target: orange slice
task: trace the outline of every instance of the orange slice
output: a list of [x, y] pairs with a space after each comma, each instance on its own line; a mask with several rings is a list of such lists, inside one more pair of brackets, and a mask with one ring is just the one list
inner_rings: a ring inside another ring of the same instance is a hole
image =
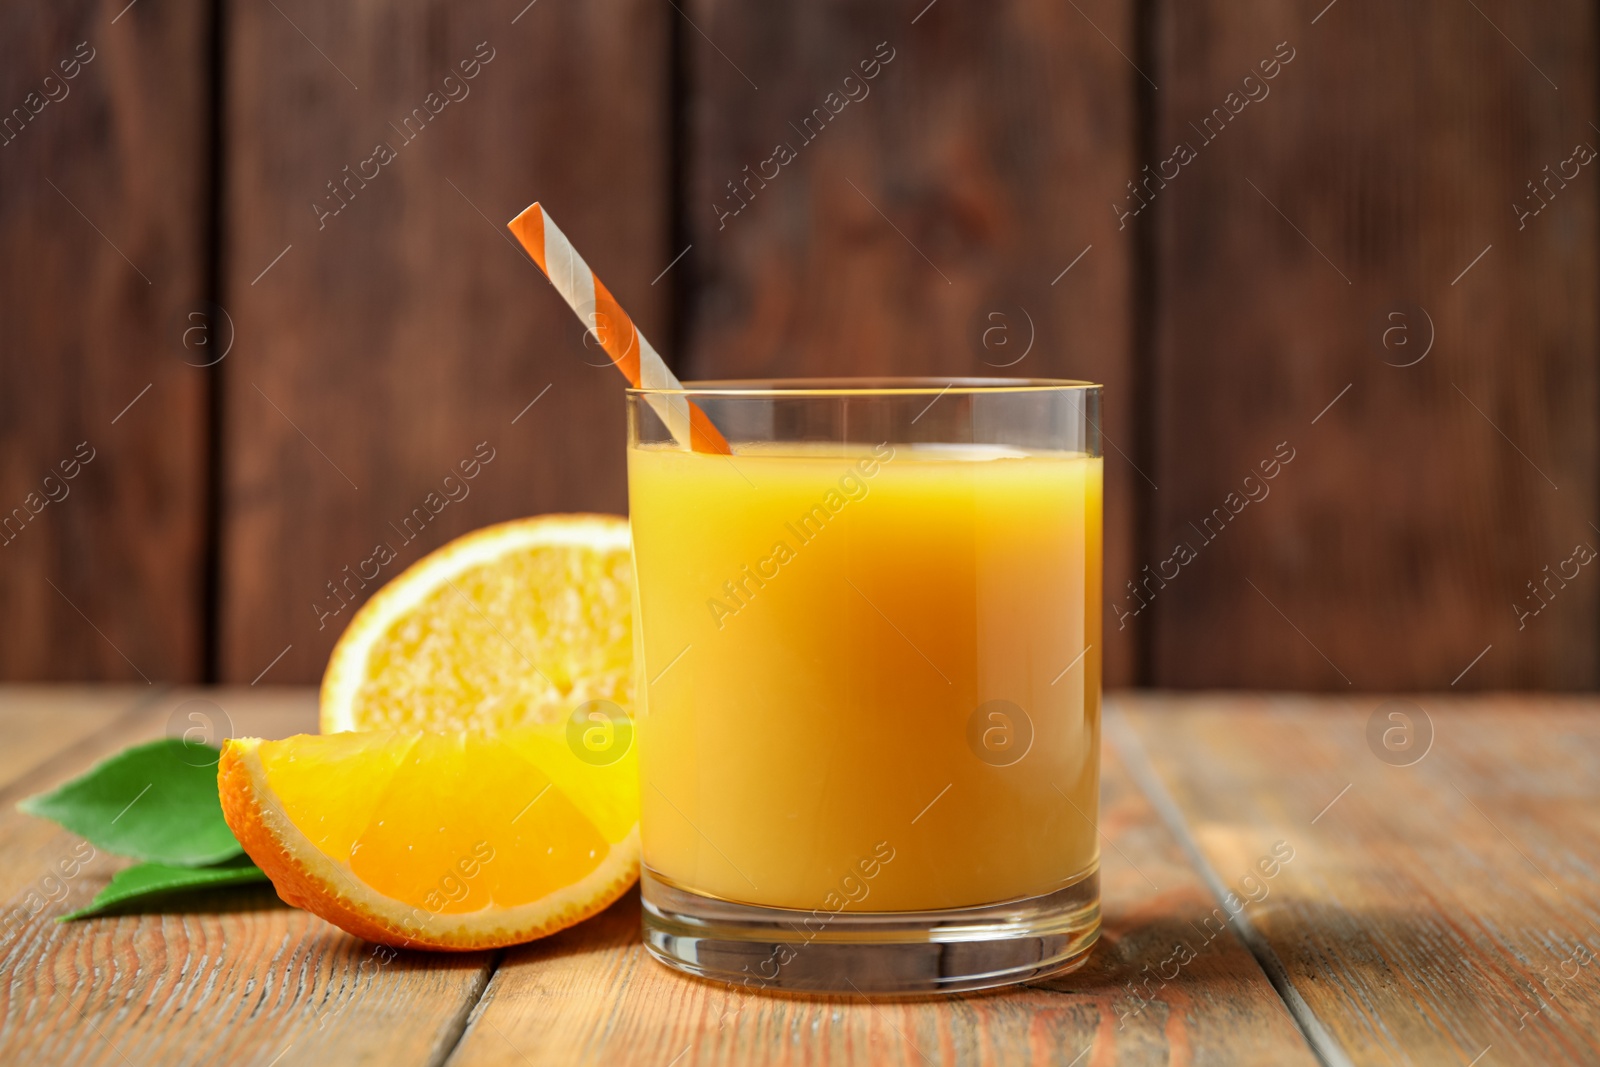
[[605, 908], [631, 886], [639, 871], [637, 769], [632, 746], [608, 764], [570, 740], [565, 725], [515, 728], [490, 736], [467, 732], [380, 731], [227, 741], [218, 768], [223, 815], [246, 852], [268, 874], [285, 902], [307, 909], [356, 936], [396, 947], [473, 950], [519, 943], [563, 929]]
[[517, 725], [558, 723], [588, 701], [605, 701], [629, 709], [632, 699], [632, 575], [627, 521], [604, 515], [548, 515], [490, 526], [455, 540], [418, 561], [373, 596], [354, 617], [332, 653], [321, 691], [321, 729], [324, 733], [389, 728], [450, 730], [471, 728], [491, 731]]

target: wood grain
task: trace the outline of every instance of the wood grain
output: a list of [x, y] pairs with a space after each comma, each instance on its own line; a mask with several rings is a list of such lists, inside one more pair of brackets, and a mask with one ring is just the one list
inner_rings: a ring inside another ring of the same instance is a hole
[[[267, 890], [215, 895], [156, 914], [56, 925], [53, 916], [85, 903], [123, 861], [96, 855], [69, 877], [58, 873], [82, 843], [4, 803], [0, 815], [0, 1059], [44, 1063], [441, 1063], [960, 1063], [1316, 1063], [1301, 1030], [1312, 1032], [1326, 1063], [1587, 1063], [1600, 1056], [1594, 856], [1600, 853], [1600, 724], [1591, 699], [1394, 697], [1367, 740], [1376, 698], [1142, 695], [1117, 698], [1103, 785], [1105, 935], [1084, 971], [1026, 988], [947, 1000], [869, 1003], [747, 995], [671, 973], [642, 952], [636, 895], [588, 923], [499, 957], [382, 956], [307, 914], [279, 906]], [[44, 761], [22, 773], [0, 772], [0, 794], [9, 799], [51, 786], [124, 745], [193, 724], [197, 708], [221, 731], [279, 736], [314, 725], [314, 694], [255, 690], [173, 691], [152, 702], [125, 688], [94, 697], [13, 689], [0, 694], [0, 731], [27, 738]], [[1418, 761], [1384, 746], [1382, 730], [1409, 729]], [[1158, 976], [1180, 942], [1195, 954], [1164, 986]], [[87, 732], [41, 730], [75, 714], [107, 724]], [[1274, 974], [1300, 1021], [1293, 1020], [1262, 968]]]
[[[277, 1064], [420, 1064], [437, 1062], [451, 1045], [490, 971], [490, 953], [450, 956], [403, 952], [391, 958], [311, 915], [279, 904], [270, 888], [223, 892], [167, 906], [164, 912], [57, 924], [53, 917], [86, 903], [125, 861], [101, 854], [64, 880], [57, 864], [81, 855], [82, 842], [48, 823], [23, 815], [7, 804], [0, 811], [0, 893], [5, 919], [0, 946], [0, 1058], [17, 1064]], [[315, 727], [315, 699], [310, 692], [178, 691], [91, 737], [77, 766], [52, 765], [47, 775], [28, 781], [28, 791], [51, 786], [127, 744], [161, 735], [176, 712], [200, 698], [222, 710], [237, 732], [277, 736]], [[57, 710], [20, 696], [0, 706], [0, 728]]]
[[[1134, 73], [1117, 50], [1133, 53], [1133, 4], [1118, 0], [1062, 5], [1032, 0], [1002, 6], [871, 4], [778, 3], [752, 6], [702, 0], [684, 6], [694, 25], [682, 27], [689, 99], [685, 258], [673, 270], [688, 289], [689, 375], [702, 378], [887, 374], [1070, 377], [1104, 383], [1107, 487], [1107, 573], [1128, 570], [1135, 498], [1149, 488], [1127, 459], [1135, 446], [1133, 380], [1129, 357], [1132, 246], [1103, 206], [1134, 174]], [[1109, 638], [1104, 653], [1109, 685], [1134, 679], [1133, 647]]]
[[[1102, 856], [1105, 932], [1084, 970], [1037, 986], [944, 1000], [870, 1002], [763, 996], [681, 976], [650, 959], [640, 943], [638, 896], [632, 893], [597, 919], [542, 942], [507, 951], [449, 1064], [456, 1067], [502, 1064], [718, 1064], [879, 1063], [1312, 1064], [1315, 1060], [1254, 959], [1228, 929], [1201, 925], [1215, 905], [1148, 802], [1131, 783], [1114, 751], [1107, 750], [1101, 824], [1110, 845]], [[1196, 955], [1168, 985], [1152, 979], [1143, 1008], [1126, 987], [1149, 978], [1182, 940]]]
[[0, 649], [0, 678], [100, 680], [200, 679], [201, 657], [206, 372], [184, 364], [185, 315], [204, 298], [206, 9], [202, 6], [143, 5], [115, 19], [124, 4], [72, 1], [41, 11], [10, 5], [0, 16], [0, 331], [0, 523], [0, 602], [8, 619]]
[[[1584, 954], [1600, 951], [1595, 861], [1600, 852], [1600, 724], [1592, 701], [1499, 697], [1454, 701], [1415, 697], [1408, 722], [1381, 716], [1383, 729], [1414, 730], [1416, 764], [1400, 767], [1380, 760], [1365, 739], [1368, 719], [1384, 700], [1216, 696], [1130, 699], [1130, 720], [1207, 863], [1232, 888], [1252, 869], [1261, 840], [1286, 839], [1298, 853], [1263, 899], [1244, 911], [1306, 1003], [1352, 1063], [1539, 1064], [1595, 1062], [1600, 1053], [1600, 965]], [[1431, 716], [1432, 750], [1421, 746]]]
[[[1171, 581], [1151, 583], [1134, 626], [1150, 628], [1154, 684], [1171, 687], [1444, 689], [1489, 645], [1494, 646], [1458, 687], [1592, 688], [1600, 679], [1600, 582], [1589, 575], [1550, 586], [1550, 606], [1520, 629], [1514, 604], [1540, 605], [1528, 593], [1581, 542], [1593, 544], [1600, 451], [1596, 417], [1596, 180], [1588, 171], [1552, 189], [1541, 215], [1519, 222], [1513, 203], [1533, 200], [1526, 184], [1600, 137], [1590, 125], [1596, 76], [1594, 7], [1580, 3], [1275, 4], [1256, 1], [1157, 5], [1156, 148], [1161, 159], [1185, 143], [1198, 154], [1151, 194], [1135, 225], [1154, 227], [1156, 331], [1151, 419], [1160, 489], [1138, 574], [1108, 568], [1106, 588], [1128, 611], [1139, 607], [1123, 583], [1163, 568]], [[1297, 458], [1266, 483], [1257, 468], [1282, 442]], [[1198, 559], [1164, 564], [1185, 543]], [[1262, 81], [1279, 48], [1289, 59]]]
[[[693, 376], [894, 373], [1071, 375], [1107, 384], [1107, 679], [1176, 687], [1591, 688], [1600, 684], [1600, 582], [1561, 576], [1577, 544], [1600, 544], [1600, 422], [1595, 416], [1597, 185], [1573, 146], [1600, 143], [1589, 114], [1597, 81], [1595, 12], [1589, 5], [1164, 3], [756, 5], [609, 0], [585, 5], [223, 5], [220, 49], [211, 38], [211, 10], [79, 1], [0, 17], [0, 165], [0, 518], [0, 603], [14, 622], [0, 651], [4, 679], [199, 680], [214, 666], [230, 680], [314, 681], [341, 626], [376, 585], [450, 536], [538, 510], [623, 508], [622, 407], [613, 377], [502, 224], [540, 197], [662, 348]], [[471, 482], [444, 483], [483, 441], [497, 459]], [[209, 115], [223, 106], [221, 188], [209, 163]], [[369, 180], [358, 174], [380, 140], [395, 153]], [[1296, 456], [1270, 483], [1258, 476], [1282, 445]], [[64, 484], [58, 474], [80, 446], [95, 458]], [[220, 251], [208, 239], [211, 197], [221, 196]], [[205, 313], [216, 274], [227, 319]], [[480, 42], [497, 57], [464, 80]], [[380, 543], [395, 559], [363, 578]], [[63, 83], [80, 44], [95, 56]], [[1196, 158], [1164, 170], [1181, 142]]]
[[[583, 344], [583, 328], [505, 231], [506, 220], [538, 198], [647, 333], [660, 339], [667, 324], [664, 290], [649, 284], [667, 263], [667, 7], [641, 0], [581, 4], [276, 5], [246, 4], [230, 10], [227, 303], [238, 325], [240, 351], [227, 367], [222, 678], [249, 682], [285, 650], [266, 680], [314, 682], [355, 605], [425, 552], [475, 527], [537, 511], [625, 509], [623, 386], [606, 359]], [[483, 443], [495, 458], [469, 482], [458, 469]], [[395, 153], [389, 162], [366, 165], [379, 141]], [[387, 565], [370, 563], [379, 544], [395, 553]], [[459, 67], [478, 63], [470, 80]]]

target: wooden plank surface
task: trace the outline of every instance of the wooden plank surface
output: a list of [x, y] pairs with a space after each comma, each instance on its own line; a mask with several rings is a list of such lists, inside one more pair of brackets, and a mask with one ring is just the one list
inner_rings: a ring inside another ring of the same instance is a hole
[[[477, 525], [537, 510], [623, 508], [622, 414], [614, 380], [500, 224], [539, 195], [656, 339], [692, 375], [909, 372], [1083, 375], [1107, 383], [1107, 679], [1184, 686], [1596, 687], [1600, 585], [1569, 569], [1600, 503], [1600, 421], [1594, 418], [1597, 187], [1576, 145], [1600, 145], [1592, 120], [1598, 38], [1592, 5], [1428, 4], [1012, 4], [995, 11], [955, 5], [657, 4], [356, 6], [222, 5], [220, 48], [213, 48], [210, 10], [75, 2], [0, 15], [0, 110], [0, 170], [0, 520], [0, 602], [21, 619], [0, 649], [0, 677], [195, 681], [207, 673], [207, 615], [220, 611], [215, 665], [228, 680], [313, 681], [352, 606], [426, 549]], [[210, 109], [222, 105], [223, 165], [209, 167]], [[497, 459], [469, 483], [457, 471], [483, 441]], [[223, 199], [217, 263], [208, 230], [212, 194]], [[1258, 474], [1282, 447], [1295, 456], [1270, 483]], [[205, 310], [216, 274], [226, 318]], [[369, 169], [379, 140], [395, 157]]]
[[[1102, 828], [1109, 844], [1102, 856], [1105, 933], [1084, 970], [1040, 985], [958, 998], [896, 1002], [762, 996], [680, 976], [650, 959], [640, 943], [638, 895], [631, 894], [594, 921], [539, 943], [507, 951], [452, 1058], [452, 1067], [523, 1064], [884, 1064], [1312, 1064], [1316, 1061], [1253, 957], [1220, 921], [1203, 925], [1215, 905], [1167, 830], [1108, 747], [1103, 782]], [[1180, 968], [1174, 960], [1178, 942], [1190, 946], [1195, 958]], [[1177, 972], [1169, 984], [1150, 977], [1163, 969]]]
[[71, 1], [41, 9], [9, 4], [0, 13], [0, 420], [0, 602], [8, 619], [0, 646], [0, 676], [9, 680], [199, 680], [201, 671], [206, 382], [185, 342], [186, 317], [205, 297], [206, 6], [144, 4], [117, 17], [124, 4]]
[[248, 683], [271, 664], [268, 682], [315, 682], [354, 606], [428, 550], [484, 524], [541, 511], [625, 509], [622, 384], [604, 356], [583, 344], [583, 328], [503, 228], [512, 215], [539, 198], [649, 336], [666, 330], [665, 289], [649, 284], [668, 262], [667, 6], [640, 0], [569, 4], [315, 5], [301, 1], [229, 7], [226, 300], [238, 327], [239, 349], [227, 365], [221, 678]]
[[5, 743], [0, 748], [0, 798], [8, 795], [15, 780], [113, 725], [118, 719], [161, 695], [161, 691], [142, 686], [114, 687], [0, 686], [0, 717]]
[[[1289, 982], [1347, 1057], [1329, 1062], [1530, 1064], [1591, 1063], [1600, 1058], [1600, 914], [1595, 890], [1600, 849], [1600, 724], [1593, 701], [1504, 696], [1458, 701], [1211, 696], [1131, 700], [1130, 722], [1199, 850], [1217, 876], [1230, 886], [1253, 864], [1260, 839], [1283, 838], [1298, 854], [1264, 899], [1243, 914], [1282, 966]], [[1375, 742], [1368, 744], [1369, 721], [1381, 706]]]
[[[74, 2], [0, 14], [0, 161], [0, 506], [0, 603], [20, 619], [0, 649], [0, 678], [195, 680], [206, 674], [207, 613], [220, 608], [217, 663], [224, 678], [313, 681], [341, 624], [378, 582], [452, 534], [532, 510], [623, 507], [620, 398], [570, 318], [500, 229], [505, 217], [540, 195], [658, 342], [694, 375], [900, 372], [1081, 374], [1107, 383], [1107, 679], [1185, 686], [1593, 687], [1600, 683], [1600, 585], [1568, 568], [1600, 505], [1600, 421], [1594, 418], [1597, 187], [1575, 145], [1600, 145], [1593, 121], [1597, 32], [1591, 4], [1132, 4], [1129, 0], [964, 6], [655, 4], [362, 6], [222, 5], [220, 50], [210, 41], [212, 9]], [[498, 457], [477, 480], [443, 483], [483, 441]], [[1273, 480], [1244, 480], [1284, 444], [1297, 457]], [[209, 110], [221, 102], [222, 167], [209, 167]], [[222, 196], [220, 262], [209, 260], [212, 194]], [[221, 462], [219, 523], [209, 519], [211, 462]], [[205, 314], [215, 272], [227, 318]], [[361, 176], [381, 140], [395, 158]], [[364, 578], [381, 543], [396, 557]], [[1181, 142], [1196, 158], [1163, 168]], [[422, 508], [420, 537], [401, 529]]]
[[[1600, 583], [1568, 562], [1577, 543], [1600, 544], [1592, 527], [1600, 478], [1600, 421], [1596, 420], [1597, 183], [1590, 167], [1567, 163], [1580, 143], [1595, 148], [1596, 9], [1587, 3], [1278, 3], [1222, 1], [1156, 4], [1156, 169], [1187, 145], [1196, 158], [1167, 165], [1135, 224], [1154, 228], [1156, 329], [1151, 420], [1160, 490], [1135, 574], [1108, 565], [1106, 594], [1151, 632], [1152, 684], [1170, 687], [1444, 689], [1492, 644], [1458, 687], [1593, 688], [1600, 680]], [[1295, 458], [1269, 481], [1260, 476], [1281, 445]], [[1145, 580], [1144, 564], [1162, 573], [1135, 599], [1123, 583]], [[1528, 187], [1545, 179], [1560, 169], [1540, 200]], [[1547, 567], [1570, 572], [1544, 588]], [[1520, 625], [1517, 606], [1542, 613]], [[1546, 206], [1523, 219], [1515, 205]]]
[[[9, 803], [0, 809], [0, 918], [0, 1058], [9, 1063], [122, 1065], [239, 1063], [259, 1067], [333, 1063], [398, 1065], [436, 1062], [453, 1043], [489, 972], [492, 954], [443, 955], [402, 952], [392, 957], [302, 911], [283, 906], [269, 887], [216, 893], [164, 912], [57, 924], [53, 917], [86, 904], [125, 860], [84, 853], [87, 844], [43, 821], [21, 814]], [[72, 767], [55, 761], [16, 783], [6, 796], [48, 788], [126, 745], [157, 736], [198, 709], [240, 733], [280, 736], [315, 728], [314, 694], [226, 690], [175, 692], [91, 735]], [[61, 701], [38, 703], [12, 693], [0, 708], [0, 732], [21, 719], [63, 716]]]
[[[1088, 0], [1074, 6], [1030, 0], [1002, 6], [784, 3], [753, 5], [698, 0], [682, 6], [693, 25], [680, 25], [688, 83], [684, 234], [674, 253], [689, 247], [672, 276], [687, 291], [687, 376], [702, 378], [889, 374], [1069, 377], [1104, 383], [1107, 487], [1106, 544], [1108, 575], [1129, 571], [1136, 497], [1150, 488], [1129, 461], [1136, 447], [1130, 343], [1133, 245], [1104, 206], [1135, 173], [1135, 74], [1121, 54], [1135, 52], [1132, 2]], [[1104, 653], [1108, 685], [1134, 681], [1134, 650], [1110, 625]]]
[[[1023, 1063], [1315, 1063], [1307, 1033], [1328, 1063], [1584, 1064], [1600, 1056], [1600, 992], [1594, 858], [1600, 851], [1600, 725], [1592, 701], [1551, 698], [1381, 698], [1121, 696], [1108, 724], [1102, 816], [1105, 934], [1085, 970], [1032, 987], [945, 1000], [859, 1002], [752, 996], [671, 973], [642, 952], [635, 894], [589, 924], [496, 956], [383, 955], [259, 889], [218, 894], [162, 914], [54, 924], [53, 917], [86, 902], [123, 860], [82, 854], [82, 842], [11, 807], [127, 744], [194, 724], [198, 713], [220, 732], [282, 735], [314, 725], [314, 699], [308, 691], [175, 691], [151, 700], [124, 688], [93, 697], [8, 690], [0, 701], [0, 730], [26, 738], [41, 762], [0, 772], [0, 1059], [34, 1063], [508, 1063]], [[1162, 984], [1181, 943], [1195, 955]], [[39, 721], [62, 725], [52, 747]]]

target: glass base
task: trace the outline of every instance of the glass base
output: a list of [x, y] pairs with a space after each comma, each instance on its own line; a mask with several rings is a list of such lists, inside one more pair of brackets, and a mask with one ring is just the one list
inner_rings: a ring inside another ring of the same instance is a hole
[[1072, 971], [1084, 963], [1101, 930], [1097, 865], [1063, 888], [1047, 894], [977, 907], [921, 912], [812, 912], [732, 903], [685, 890], [644, 869], [641, 881], [644, 943], [654, 957], [677, 970], [747, 988], [789, 993], [861, 995], [921, 995], [969, 991], [1024, 982]]

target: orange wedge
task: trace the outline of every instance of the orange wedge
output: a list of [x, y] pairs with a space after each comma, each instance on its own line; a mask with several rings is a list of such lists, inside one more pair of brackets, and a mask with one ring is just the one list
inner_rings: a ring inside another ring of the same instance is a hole
[[611, 762], [598, 762], [561, 725], [513, 728], [491, 736], [467, 732], [381, 731], [226, 741], [219, 767], [220, 798], [227, 822], [250, 857], [268, 874], [284, 901], [311, 911], [356, 936], [396, 947], [473, 950], [519, 943], [563, 929], [605, 908], [631, 886], [639, 870], [637, 769], [632, 746]]
[[370, 599], [354, 617], [332, 653], [321, 691], [321, 730], [325, 733], [386, 728], [491, 731], [517, 725], [558, 723], [587, 701], [607, 701], [626, 709], [632, 706], [632, 575], [627, 521], [605, 515], [549, 515], [498, 524], [459, 538], [415, 563]]

